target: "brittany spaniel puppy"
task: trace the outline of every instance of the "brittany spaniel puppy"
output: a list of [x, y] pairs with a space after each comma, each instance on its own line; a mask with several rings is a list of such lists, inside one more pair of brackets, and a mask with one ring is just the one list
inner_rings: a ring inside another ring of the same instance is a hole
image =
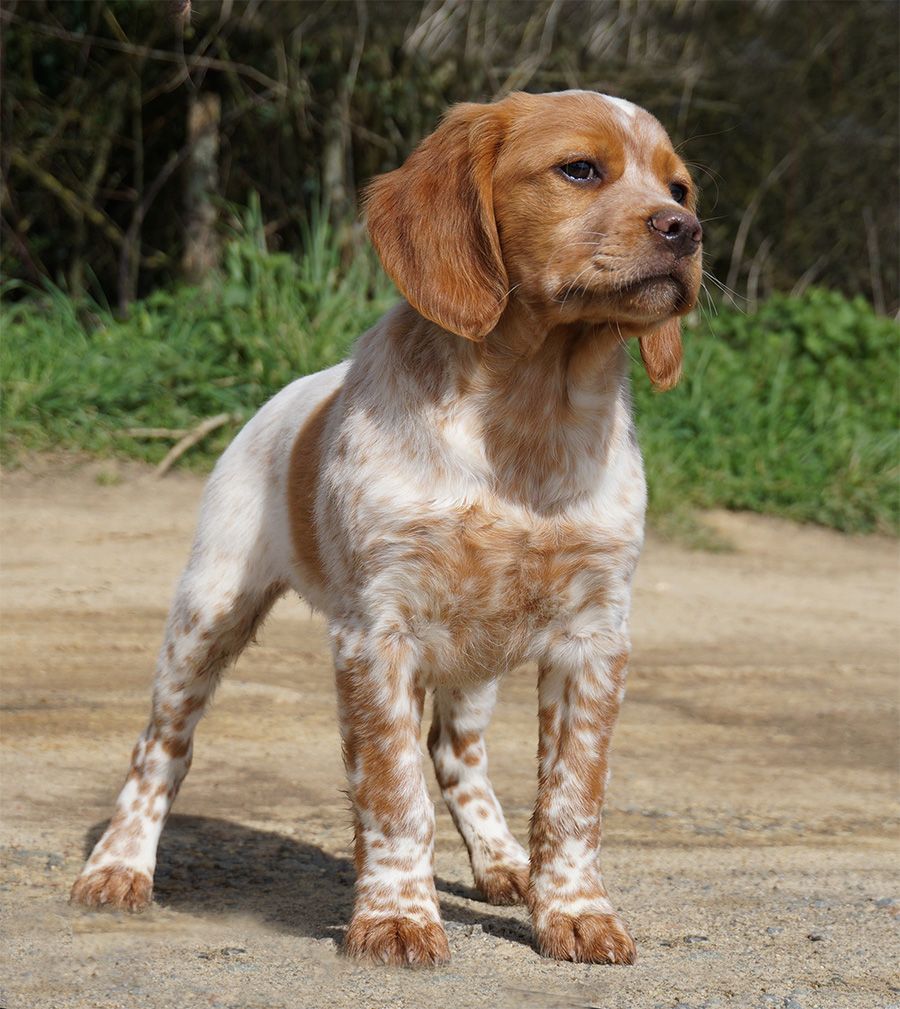
[[[426, 785], [419, 740], [425, 692], [432, 691], [434, 715], [427, 741], [441, 791], [469, 852], [475, 883], [490, 903], [527, 902], [539, 951], [547, 956], [583, 962], [632, 963], [636, 946], [609, 899], [598, 864], [610, 736], [625, 689], [631, 580], [644, 537], [645, 483], [630, 410], [627, 342], [636, 337], [649, 378], [662, 389], [674, 384], [680, 372], [680, 317], [696, 303], [701, 271], [701, 236], [691, 178], [656, 118], [628, 102], [590, 91], [515, 95], [491, 104], [458, 104], [400, 168], [376, 179], [367, 193], [368, 226], [375, 248], [405, 298], [360, 339], [351, 360], [294, 382], [264, 406], [229, 446], [208, 482], [191, 557], [177, 590], [158, 662], [150, 722], [137, 742], [114, 816], [71, 891], [76, 902], [138, 910], [150, 903], [159, 832], [191, 762], [193, 733], [223, 669], [240, 654], [278, 597], [292, 588], [327, 617], [335, 664], [340, 726], [355, 820], [356, 902], [344, 945], [351, 957], [394, 964], [438, 964], [450, 955], [433, 878], [434, 813]], [[502, 673], [531, 660], [539, 667], [538, 790], [527, 853], [508, 828], [487, 774], [484, 735]]]

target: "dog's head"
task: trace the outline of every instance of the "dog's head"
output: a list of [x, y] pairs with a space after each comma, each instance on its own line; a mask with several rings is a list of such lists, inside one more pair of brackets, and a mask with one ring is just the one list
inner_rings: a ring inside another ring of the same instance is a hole
[[695, 214], [696, 193], [690, 176], [658, 120], [636, 105], [592, 92], [575, 91], [540, 95], [516, 93], [490, 105], [466, 104], [453, 107], [435, 132], [423, 141], [400, 168], [374, 180], [365, 198], [370, 235], [387, 271], [416, 311], [444, 328], [475, 341], [492, 332], [513, 300], [524, 306], [544, 326], [582, 322], [610, 325], [624, 336], [637, 336], [648, 375], [655, 384], [665, 389], [676, 383], [681, 365], [680, 317], [695, 305], [701, 278], [701, 226]]

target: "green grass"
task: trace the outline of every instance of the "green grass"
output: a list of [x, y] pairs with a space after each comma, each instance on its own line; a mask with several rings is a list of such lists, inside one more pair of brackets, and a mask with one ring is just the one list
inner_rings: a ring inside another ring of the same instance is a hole
[[[128, 437], [125, 428], [189, 428], [202, 418], [229, 411], [247, 420], [266, 399], [296, 377], [328, 367], [345, 357], [354, 340], [380, 317], [397, 295], [368, 249], [344, 264], [323, 217], [310, 227], [303, 257], [266, 252], [259, 219], [252, 205], [241, 233], [225, 247], [222, 276], [207, 289], [182, 287], [158, 292], [133, 305], [127, 319], [117, 320], [111, 311], [95, 303], [75, 303], [60, 289], [50, 289], [45, 297], [0, 303], [0, 347], [2, 459], [12, 465], [24, 450], [75, 449], [101, 455], [123, 455], [151, 461], [160, 460], [172, 443]], [[186, 457], [193, 466], [208, 466], [237, 430], [238, 422], [213, 434]]]
[[[344, 264], [323, 220], [311, 225], [302, 257], [265, 252], [258, 212], [251, 206], [240, 233], [226, 247], [222, 277], [206, 290], [186, 288], [158, 292], [136, 304], [124, 321], [96, 303], [75, 303], [58, 289], [1, 304], [2, 458], [10, 465], [29, 451], [68, 449], [158, 461], [172, 443], [130, 437], [124, 429], [140, 427], [189, 428], [202, 418], [227, 411], [247, 418], [273, 393], [299, 375], [327, 367], [345, 356], [354, 339], [379, 317], [396, 296], [370, 251]], [[692, 508], [719, 507], [748, 509], [853, 531], [898, 532], [898, 328], [859, 299], [850, 301], [831, 291], [811, 290], [801, 298], [773, 297], [751, 316], [720, 305], [717, 315], [703, 316], [686, 327], [684, 379], [676, 391], [655, 394], [636, 363], [634, 381], [637, 414], [650, 485], [651, 516], [658, 525], [684, 532]], [[208, 467], [237, 429], [235, 424], [219, 430], [187, 455], [184, 465]]]
[[677, 514], [685, 501], [695, 507], [745, 509], [856, 532], [898, 531], [898, 459], [900, 414], [898, 392], [898, 326], [891, 320], [878, 316], [862, 298], [848, 300], [836, 292], [812, 289], [800, 298], [774, 295], [752, 316], [724, 307], [686, 330], [683, 380], [674, 391], [654, 394], [636, 366], [634, 380], [638, 425], [649, 474], [652, 515]]

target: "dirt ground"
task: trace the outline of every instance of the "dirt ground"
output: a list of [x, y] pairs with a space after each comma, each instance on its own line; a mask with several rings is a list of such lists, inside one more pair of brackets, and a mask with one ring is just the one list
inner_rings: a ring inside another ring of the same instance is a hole
[[[718, 514], [709, 518], [736, 547], [731, 553], [693, 553], [650, 537], [637, 578], [629, 691], [614, 742], [603, 860], [606, 883], [639, 942], [638, 964], [629, 968], [554, 963], [534, 953], [524, 910], [489, 907], [472, 889], [464, 848], [439, 802], [436, 862], [439, 890], [453, 956], [450, 967], [418, 972], [357, 966], [337, 954], [351, 902], [350, 827], [343, 785], [330, 663], [322, 625], [297, 600], [279, 603], [260, 640], [229, 675], [197, 737], [194, 765], [161, 842], [154, 909], [140, 916], [82, 912], [65, 902], [83, 857], [105, 823], [148, 709], [149, 687], [169, 596], [189, 545], [202, 480], [178, 474], [160, 482], [130, 467], [110, 486], [105, 466], [59, 466], [4, 476], [2, 513], [3, 671], [0, 1004], [7, 1009], [54, 1007], [447, 1007], [783, 1007], [787, 1009], [900, 1006], [898, 916], [898, 570], [896, 545], [746, 516]], [[506, 678], [488, 742], [494, 781], [515, 833], [524, 840], [534, 791], [536, 734], [534, 670], [525, 667]]]

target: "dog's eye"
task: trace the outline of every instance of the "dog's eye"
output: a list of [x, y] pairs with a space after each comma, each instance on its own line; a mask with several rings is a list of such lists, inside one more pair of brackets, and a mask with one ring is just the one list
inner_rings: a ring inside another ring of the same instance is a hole
[[684, 204], [687, 196], [687, 189], [684, 185], [677, 183], [672, 183], [669, 188], [672, 197], [678, 204]]
[[589, 161], [582, 160], [567, 163], [559, 166], [559, 170], [567, 177], [571, 180], [581, 182], [592, 181], [600, 178], [601, 176], [597, 167]]

